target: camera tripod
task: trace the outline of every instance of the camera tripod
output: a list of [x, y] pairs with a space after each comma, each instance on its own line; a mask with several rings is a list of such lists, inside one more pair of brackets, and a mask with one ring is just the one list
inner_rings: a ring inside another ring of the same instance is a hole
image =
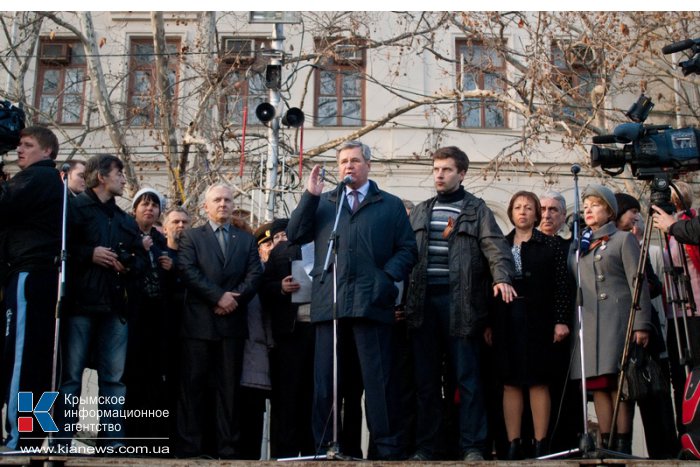
[[[618, 376], [618, 387], [615, 400], [609, 443], [611, 443], [614, 435], [621, 402], [623, 398], [623, 385], [627, 371], [634, 331], [634, 324], [637, 312], [640, 308], [642, 289], [645, 279], [645, 269], [652, 269], [648, 257], [653, 227], [651, 205], [655, 205], [661, 208], [669, 214], [675, 210], [671, 200], [671, 187], [678, 192], [671, 180], [671, 175], [666, 172], [653, 174], [651, 185], [650, 205], [641, 245], [641, 251], [635, 278], [635, 283], [630, 310], [624, 347], [620, 363], [620, 372]], [[687, 311], [695, 312], [695, 303], [689, 277], [687, 261], [682, 245], [678, 243], [681, 268], [673, 268], [672, 261], [671, 248], [668, 235], [664, 235], [659, 231], [659, 239], [665, 254], [663, 272], [663, 282], [667, 302], [670, 306], [673, 314], [674, 329], [679, 359], [685, 370], [685, 374], [687, 378], [689, 365], [693, 362], [692, 348], [690, 344], [689, 329], [687, 319]]]

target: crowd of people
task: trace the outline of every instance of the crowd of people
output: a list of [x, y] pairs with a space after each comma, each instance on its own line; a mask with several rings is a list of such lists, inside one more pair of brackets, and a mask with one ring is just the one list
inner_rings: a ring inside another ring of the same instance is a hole
[[[102, 153], [63, 169], [67, 190], [65, 272], [60, 278], [64, 184], [54, 162], [59, 151], [57, 137], [45, 127], [25, 127], [17, 149], [19, 173], [0, 185], [0, 274], [6, 321], [3, 340], [1, 397], [7, 405], [5, 450], [40, 445], [45, 435], [40, 424], [22, 425], [18, 393], [57, 391], [53, 445], [68, 447], [82, 427], [79, 415], [84, 369], [93, 368], [98, 377], [99, 442], [109, 446], [167, 443], [173, 456], [260, 459], [266, 398], [271, 401], [270, 444], [272, 458], [319, 456], [421, 461], [447, 459], [523, 459], [576, 448], [587, 428], [581, 410], [582, 378], [594, 402], [602, 446], [630, 454], [634, 402], [622, 401], [613, 427], [620, 361], [626, 345], [634, 346], [657, 360], [674, 386], [675, 414], [669, 393], [639, 402], [649, 454], [653, 459], [677, 456], [685, 356], [678, 353], [676, 319], [663, 300], [668, 294], [658, 276], [664, 270], [664, 253], [653, 249], [644, 271], [630, 343], [625, 340], [633, 299], [643, 223], [638, 199], [593, 183], [582, 194], [580, 249], [573, 241], [562, 194], [519, 191], [513, 195], [506, 211], [514, 229], [504, 236], [489, 206], [462, 186], [470, 161], [459, 147], [443, 147], [432, 153], [432, 174], [437, 195], [414, 206], [381, 189], [370, 179], [371, 149], [359, 141], [344, 142], [337, 151], [338, 186], [327, 191], [320, 166], [313, 167], [300, 200], [289, 219], [278, 219], [254, 229], [235, 212], [232, 188], [223, 182], [209, 186], [204, 195], [204, 224], [190, 227], [190, 213], [181, 207], [166, 208], [163, 195], [151, 187], [136, 192], [128, 213], [116, 205], [126, 183], [120, 158]], [[676, 267], [687, 261], [694, 290], [700, 283], [699, 221], [689, 209], [693, 191], [679, 182], [684, 199], [677, 202], [678, 217], [654, 207], [653, 224], [685, 244], [671, 258]], [[697, 309], [692, 292], [686, 307], [692, 335], [697, 335]], [[363, 405], [371, 441], [365, 454], [361, 442]], [[582, 363], [577, 340], [582, 325], [585, 354]], [[575, 303], [578, 274], [581, 300]]]

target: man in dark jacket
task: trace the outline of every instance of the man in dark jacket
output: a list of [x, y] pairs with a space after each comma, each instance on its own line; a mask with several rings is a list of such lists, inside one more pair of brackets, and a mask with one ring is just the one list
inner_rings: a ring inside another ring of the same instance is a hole
[[127, 304], [126, 281], [135, 276], [142, 267], [134, 253], [144, 248], [138, 228], [134, 220], [116, 205], [115, 198], [121, 195], [126, 182], [123, 173], [123, 164], [115, 155], [99, 154], [86, 161], [86, 191], [71, 199], [68, 234], [68, 280], [66, 294], [66, 315], [62, 332], [62, 376], [55, 414], [60, 434], [57, 446], [66, 446], [76, 430], [78, 403], [81, 393], [83, 372], [90, 361], [94, 362], [97, 370], [100, 402], [98, 409], [110, 415], [100, 418], [99, 432], [106, 445], [115, 447], [124, 444], [124, 419], [118, 413], [122, 411], [126, 388], [122, 380], [127, 350], [127, 331], [126, 310]]
[[165, 297], [165, 308], [168, 314], [168, 320], [164, 323], [167, 351], [169, 356], [166, 368], [166, 378], [167, 388], [164, 397], [170, 411], [170, 416], [168, 421], [171, 452], [176, 451], [176, 409], [180, 384], [181, 364], [180, 357], [182, 349], [181, 324], [184, 311], [185, 287], [177, 268], [180, 241], [184, 231], [188, 229], [190, 224], [190, 217], [189, 212], [180, 206], [173, 206], [165, 213], [163, 225], [167, 243], [167, 252], [173, 263], [173, 267], [165, 273], [165, 289], [169, 291]]
[[8, 273], [6, 279], [0, 278], [5, 300], [5, 344], [3, 352], [2, 390], [7, 404], [7, 448], [14, 450], [21, 446], [40, 445], [44, 434], [35, 421], [33, 430], [20, 433], [18, 423], [18, 391], [32, 391], [35, 404], [44, 391], [51, 390], [53, 349], [58, 276], [58, 257], [60, 253], [63, 186], [54, 162], [58, 151], [58, 140], [51, 130], [41, 127], [27, 127], [21, 133], [17, 163], [21, 171], [8, 181], [0, 183], [0, 237], [4, 237], [4, 247], [0, 251], [0, 260]]
[[[549, 452], [556, 452], [564, 451], [575, 447], [579, 441], [579, 435], [582, 430], [583, 424], [580, 387], [569, 383], [569, 371], [572, 347], [571, 338], [569, 334], [553, 344], [551, 361], [553, 374], [549, 388], [551, 404], [549, 438]], [[572, 240], [572, 233], [566, 223], [567, 210], [565, 198], [560, 192], [549, 190], [539, 196], [542, 218], [538, 227], [541, 232], [558, 240], [568, 253]], [[574, 276], [569, 275], [569, 285], [572, 294], [575, 294], [576, 285]], [[570, 328], [574, 323], [569, 323]]]
[[[350, 141], [341, 146], [337, 153], [338, 177], [348, 181], [336, 189], [322, 194], [324, 184], [318, 165], [313, 168], [299, 204], [291, 216], [287, 231], [290, 242], [300, 244], [315, 241], [315, 260], [311, 275], [313, 281], [311, 309], [311, 319], [316, 328], [314, 403], [312, 421], [316, 446], [326, 448], [333, 437], [333, 356], [334, 318], [338, 320], [339, 387], [348, 376], [342, 363], [344, 354], [355, 353], [359, 360], [366, 398], [368, 426], [377, 449], [377, 458], [392, 459], [400, 456], [397, 385], [392, 384], [392, 333], [394, 317], [393, 309], [398, 292], [393, 282], [401, 281], [416, 261], [416, 244], [401, 199], [378, 189], [376, 184], [368, 179], [371, 155], [369, 147], [358, 141]], [[337, 257], [335, 268], [324, 273], [323, 269], [337, 210], [341, 210], [335, 242]], [[334, 303], [334, 274], [337, 278], [337, 302]]]
[[[415, 232], [419, 250], [419, 262], [412, 272], [407, 300], [407, 320], [412, 332], [417, 395], [416, 448], [413, 460], [427, 460], [433, 457], [433, 449], [441, 421], [441, 387], [443, 360], [449, 373], [445, 376], [454, 380], [459, 391], [459, 446], [465, 461], [482, 460], [487, 432], [486, 416], [480, 378], [480, 358], [481, 338], [488, 312], [487, 301], [490, 290], [508, 303], [517, 295], [510, 284], [515, 270], [509, 247], [491, 211], [482, 200], [465, 191], [461, 184], [467, 171], [469, 162], [465, 153], [456, 147], [444, 147], [433, 153], [433, 176], [438, 195], [418, 205], [411, 213], [411, 224]], [[452, 392], [445, 396], [451, 401]]]

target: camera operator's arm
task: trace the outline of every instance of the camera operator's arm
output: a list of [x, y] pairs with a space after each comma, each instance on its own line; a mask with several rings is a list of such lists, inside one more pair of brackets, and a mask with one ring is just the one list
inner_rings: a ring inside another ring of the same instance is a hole
[[652, 215], [655, 227], [675, 237], [680, 243], [697, 245], [700, 244], [700, 217], [695, 217], [689, 220], [677, 220], [671, 215], [667, 213], [657, 206], [652, 205], [652, 209], [656, 212]]
[[670, 228], [677, 220], [671, 215], [667, 213], [662, 209], [652, 204], [651, 208], [655, 211], [652, 215], [653, 223], [654, 227], [660, 230], [665, 233], [669, 233]]

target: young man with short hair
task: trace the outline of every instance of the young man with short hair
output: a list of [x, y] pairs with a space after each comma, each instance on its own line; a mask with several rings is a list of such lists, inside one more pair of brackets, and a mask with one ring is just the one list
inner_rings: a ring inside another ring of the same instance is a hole
[[33, 126], [21, 130], [17, 164], [21, 171], [9, 180], [0, 184], [0, 236], [4, 241], [0, 248], [0, 259], [7, 269], [6, 278], [0, 277], [5, 303], [5, 345], [3, 351], [3, 388], [6, 388], [7, 422], [8, 431], [5, 444], [11, 451], [24, 446], [41, 445], [45, 433], [35, 421], [32, 431], [19, 431], [18, 392], [29, 391], [33, 393], [33, 402], [37, 403], [43, 392], [51, 390], [54, 335], [62, 220], [63, 184], [54, 163], [58, 150], [58, 141], [54, 133], [45, 127]]
[[[453, 378], [459, 391], [459, 448], [465, 461], [483, 460], [487, 435], [487, 420], [480, 373], [480, 353], [488, 310], [488, 294], [499, 295], [507, 304], [517, 296], [511, 282], [514, 275], [514, 262], [507, 242], [485, 202], [465, 190], [462, 185], [469, 163], [466, 153], [454, 146], [439, 149], [433, 153], [433, 175], [437, 196], [422, 202], [412, 210], [410, 218], [419, 248], [419, 260], [412, 272], [407, 298], [406, 315], [409, 327], [412, 331], [417, 400], [416, 449], [413, 460], [432, 460], [436, 454], [433, 450], [441, 422], [443, 362], [446, 361], [447, 378]], [[451, 400], [452, 394], [445, 397]]]

